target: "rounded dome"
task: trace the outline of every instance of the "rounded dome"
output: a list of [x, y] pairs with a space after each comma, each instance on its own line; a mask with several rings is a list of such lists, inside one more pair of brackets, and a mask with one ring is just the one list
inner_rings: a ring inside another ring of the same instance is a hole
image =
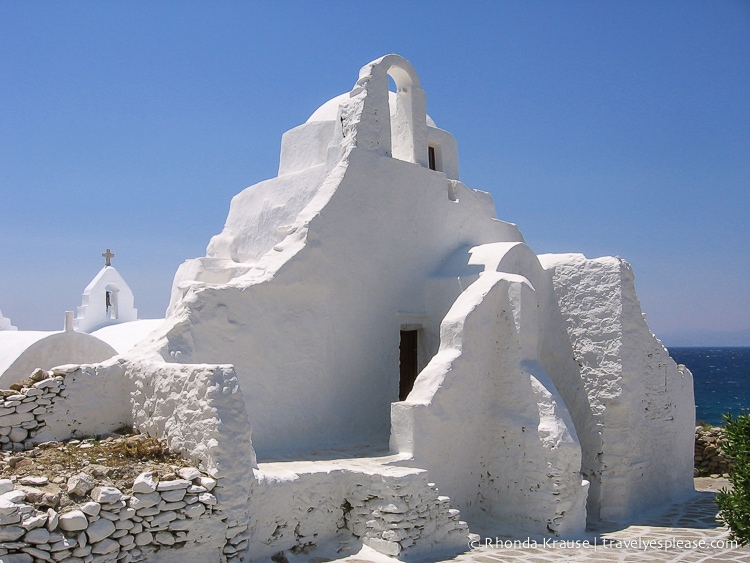
[[[321, 121], [335, 121], [337, 118], [339, 105], [350, 97], [350, 93], [344, 93], [329, 100], [319, 107], [308, 119], [306, 123]], [[395, 92], [389, 91], [389, 103], [391, 116], [395, 114], [397, 95]], [[437, 127], [435, 123], [428, 114], [426, 120], [428, 126]]]

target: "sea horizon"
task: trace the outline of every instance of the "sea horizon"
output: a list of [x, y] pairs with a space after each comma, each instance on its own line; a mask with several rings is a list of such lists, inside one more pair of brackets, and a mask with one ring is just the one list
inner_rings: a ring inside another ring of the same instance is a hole
[[750, 414], [750, 346], [667, 346], [669, 353], [678, 364], [684, 364], [693, 374], [696, 409], [696, 424], [705, 423], [717, 426], [724, 424], [724, 413], [730, 413], [735, 417], [741, 414]]

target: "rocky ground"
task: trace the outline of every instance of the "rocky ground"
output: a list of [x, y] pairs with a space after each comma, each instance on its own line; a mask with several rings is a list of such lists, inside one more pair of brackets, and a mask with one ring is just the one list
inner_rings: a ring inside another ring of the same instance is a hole
[[0, 452], [0, 479], [10, 479], [18, 485], [32, 487], [32, 498], [27, 498], [38, 508], [51, 508], [59, 510], [80, 500], [75, 489], [71, 490], [71, 479], [82, 474], [90, 475], [95, 481], [124, 490], [130, 490], [136, 477], [143, 472], [152, 471], [159, 480], [177, 479], [176, 472], [179, 468], [191, 466], [188, 461], [170, 452], [154, 439], [125, 430], [120, 434], [111, 434], [99, 437], [59, 442], [46, 442], [30, 450], [22, 452]]

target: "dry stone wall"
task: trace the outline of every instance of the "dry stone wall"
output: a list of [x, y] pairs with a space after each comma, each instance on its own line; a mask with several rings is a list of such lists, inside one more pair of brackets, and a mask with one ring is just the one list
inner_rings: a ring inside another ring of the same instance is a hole
[[272, 556], [280, 552], [307, 553], [330, 541], [337, 541], [343, 550], [356, 551], [358, 541], [382, 553], [393, 556], [403, 555], [412, 558], [422, 553], [457, 552], [465, 548], [469, 532], [467, 524], [460, 520], [460, 512], [452, 506], [449, 497], [440, 495], [434, 483], [429, 483], [426, 470], [391, 466], [386, 458], [371, 458], [367, 460], [339, 460], [328, 462], [301, 462], [261, 464], [250, 498], [250, 549], [247, 556], [253, 561]]
[[39, 369], [35, 370], [31, 377], [12, 386], [11, 390], [0, 390], [0, 395], [3, 399], [0, 403], [0, 448], [4, 451], [12, 450], [21, 452], [34, 446], [32, 440], [45, 425], [47, 417], [52, 410], [54, 402], [60, 397], [68, 396], [64, 382], [65, 368], [58, 368], [49, 372]]
[[20, 478], [16, 484], [11, 479], [0, 479], [0, 556], [3, 562], [24, 563], [55, 561], [66, 563], [97, 563], [117, 560], [125, 563], [153, 560], [153, 555], [167, 547], [189, 547], [194, 554], [200, 545], [212, 542], [210, 520], [220, 518], [216, 498], [213, 493], [218, 481], [192, 467], [179, 468], [176, 475], [165, 476], [161, 480], [152, 472], [141, 473], [136, 479], [131, 490], [125, 492], [103, 483], [86, 473], [73, 476], [67, 482], [68, 499], [76, 499], [59, 512], [49, 506], [49, 498], [42, 488], [50, 481], [46, 476]]
[[731, 463], [725, 454], [723, 447], [726, 442], [722, 427], [712, 427], [696, 426], [695, 431], [695, 450], [694, 454], [695, 470], [695, 476], [727, 475], [731, 469]]
[[[150, 372], [146, 365], [115, 361], [95, 366], [60, 366], [48, 372], [39, 369], [29, 378], [0, 393], [4, 399], [0, 405], [0, 448], [19, 452], [32, 449], [36, 443], [78, 435], [105, 433], [125, 423], [142, 423], [142, 431], [155, 438], [168, 441], [171, 448], [194, 460], [197, 466], [188, 474], [160, 481], [153, 476], [141, 475], [131, 491], [122, 491], [84, 473], [71, 478], [72, 505], [67, 504], [62, 512], [44, 504], [44, 492], [28, 490], [35, 485], [44, 487], [49, 477], [28, 477], [23, 483], [4, 480], [7, 497], [0, 494], [0, 561], [65, 561], [69, 563], [116, 560], [174, 562], [183, 560], [186, 552], [176, 548], [190, 544], [189, 554], [197, 560], [240, 562], [247, 545], [247, 486], [242, 484], [254, 462], [248, 425], [240, 401], [235, 395], [238, 386], [229, 369], [212, 366], [167, 365], [158, 370], [159, 382], [144, 376]], [[103, 486], [109, 497], [94, 499]], [[114, 530], [108, 523], [96, 523], [103, 519], [114, 522]], [[235, 431], [230, 440], [222, 433]], [[218, 477], [221, 469], [227, 478]], [[93, 538], [87, 531], [93, 526]]]

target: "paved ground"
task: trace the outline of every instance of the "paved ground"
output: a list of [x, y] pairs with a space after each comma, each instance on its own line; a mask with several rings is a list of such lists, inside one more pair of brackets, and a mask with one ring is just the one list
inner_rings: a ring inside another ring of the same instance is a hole
[[[728, 531], [719, 525], [715, 519], [717, 508], [713, 501], [715, 491], [727, 484], [725, 479], [696, 478], [696, 493], [688, 501], [668, 507], [663, 511], [645, 518], [636, 525], [616, 530], [600, 530], [591, 533], [589, 546], [572, 547], [540, 543], [536, 546], [503, 546], [481, 547], [441, 563], [496, 563], [500, 562], [547, 563], [562, 561], [574, 563], [614, 562], [623, 563], [681, 562], [692, 563], [709, 563], [721, 561], [750, 563], [750, 547], [738, 548], [728, 545]], [[381, 555], [364, 547], [358, 554], [336, 560], [337, 563], [392, 563], [396, 560]]]

